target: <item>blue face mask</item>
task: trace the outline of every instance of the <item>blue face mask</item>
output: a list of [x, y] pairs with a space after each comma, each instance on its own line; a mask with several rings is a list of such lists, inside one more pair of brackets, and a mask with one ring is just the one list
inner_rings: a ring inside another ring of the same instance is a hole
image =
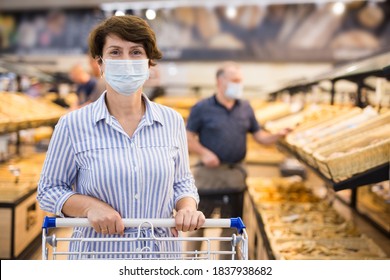
[[104, 76], [107, 83], [117, 92], [122, 95], [129, 96], [137, 91], [145, 82], [149, 77], [149, 59], [139, 60], [115, 60], [107, 59], [103, 61], [105, 65], [105, 71]]
[[225, 91], [225, 95], [227, 98], [235, 100], [238, 99], [242, 98], [243, 94], [243, 86], [241, 83], [237, 83], [229, 82]]

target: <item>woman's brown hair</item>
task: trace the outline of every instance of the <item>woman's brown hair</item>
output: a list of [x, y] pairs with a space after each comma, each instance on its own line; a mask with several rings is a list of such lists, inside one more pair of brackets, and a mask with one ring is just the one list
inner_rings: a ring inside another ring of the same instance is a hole
[[103, 49], [106, 39], [109, 34], [113, 34], [124, 40], [142, 44], [148, 57], [150, 66], [157, 65], [153, 60], [162, 58], [162, 53], [157, 47], [155, 34], [154, 32], [145, 20], [139, 17], [131, 15], [126, 15], [124, 16], [113, 16], [103, 21], [93, 29], [89, 36], [89, 47], [90, 55], [95, 59], [103, 56]]

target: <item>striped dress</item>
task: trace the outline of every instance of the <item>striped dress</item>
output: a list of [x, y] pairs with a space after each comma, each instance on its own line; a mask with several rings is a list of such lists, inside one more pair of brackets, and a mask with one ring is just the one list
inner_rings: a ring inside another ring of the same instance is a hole
[[[96, 197], [112, 206], [124, 218], [171, 218], [177, 201], [185, 197], [193, 197], [198, 203], [199, 199], [189, 166], [188, 151], [184, 121], [178, 113], [169, 108], [150, 101], [143, 95], [146, 106], [145, 113], [132, 137], [126, 134], [117, 120], [109, 113], [105, 101], [105, 92], [97, 101], [78, 110], [69, 113], [60, 119], [53, 134], [39, 181], [37, 198], [42, 209], [63, 217], [62, 208], [66, 200], [75, 193]], [[70, 252], [102, 252], [138, 252], [146, 249], [156, 252], [180, 250], [179, 242], [166, 241], [158, 242], [147, 241], [129, 242], [106, 242], [82, 243], [74, 241], [70, 244]], [[173, 235], [167, 228], [144, 229], [139, 232], [133, 228], [125, 228], [125, 237], [149, 237], [153, 234], [157, 237], [168, 237]], [[73, 235], [79, 237], [104, 237], [90, 228], [75, 228]], [[121, 258], [133, 258], [134, 255], [122, 254]], [[97, 254], [90, 257], [111, 257]]]

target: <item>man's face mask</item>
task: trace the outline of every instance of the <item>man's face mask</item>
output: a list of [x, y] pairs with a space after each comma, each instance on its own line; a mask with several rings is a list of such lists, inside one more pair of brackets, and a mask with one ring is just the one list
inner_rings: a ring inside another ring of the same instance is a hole
[[117, 92], [122, 95], [129, 96], [137, 91], [145, 82], [149, 77], [149, 59], [139, 60], [119, 60], [101, 59], [105, 65], [105, 69], [104, 76], [108, 84]]
[[225, 96], [230, 99], [238, 99], [242, 98], [243, 94], [243, 85], [240, 83], [235, 83], [229, 82], [225, 91]]

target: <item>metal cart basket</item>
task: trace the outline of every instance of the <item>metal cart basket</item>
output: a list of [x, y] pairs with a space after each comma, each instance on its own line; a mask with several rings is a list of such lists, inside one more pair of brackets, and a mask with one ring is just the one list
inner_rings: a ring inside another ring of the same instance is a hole
[[[171, 228], [175, 226], [174, 219], [122, 219], [126, 228], [131, 228], [133, 233], [131, 236], [110, 235], [94, 237], [83, 237], [81, 229], [92, 228], [86, 218], [67, 218], [45, 217], [42, 228], [42, 260], [55, 259], [164, 259], [218, 259], [223, 255], [229, 259], [235, 260], [239, 259], [243, 260], [247, 260], [248, 256], [248, 237], [243, 223], [241, 218], [219, 219], [207, 219], [202, 228], [233, 228], [237, 229], [237, 233], [227, 237], [195, 237], [185, 236], [180, 232], [178, 237], [161, 237], [154, 234], [161, 228]], [[184, 249], [186, 242], [202, 242], [205, 249], [189, 251]], [[71, 237], [57, 237], [54, 229], [63, 228], [74, 229]], [[109, 244], [118, 243], [129, 249], [125, 251], [108, 250]], [[100, 243], [106, 244], [98, 250], [85, 250], [89, 245]], [[174, 249], [161, 249], [160, 243], [166, 242], [175, 244]], [[230, 244], [230, 250], [219, 250], [218, 245], [224, 242]], [[71, 251], [71, 244], [78, 244]], [[142, 234], [146, 231], [150, 233], [148, 235]]]

